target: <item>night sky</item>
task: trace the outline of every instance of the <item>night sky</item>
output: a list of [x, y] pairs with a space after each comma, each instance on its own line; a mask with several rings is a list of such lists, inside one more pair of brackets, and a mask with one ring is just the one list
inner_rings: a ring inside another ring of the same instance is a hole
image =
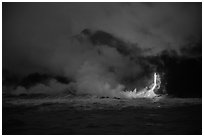
[[[28, 89], [38, 83], [42, 83], [50, 87], [42, 92], [56, 92], [50, 89], [58, 90], [71, 87], [80, 93], [91, 93], [91, 94], [112, 96], [117, 90], [132, 89], [135, 87], [140, 88], [147, 86], [151, 77], [154, 72], [158, 72], [162, 78], [162, 89], [157, 93], [162, 93], [180, 97], [201, 97], [202, 89], [202, 23], [202, 3], [118, 3], [2, 3], [2, 33], [3, 37], [2, 42], [2, 50], [3, 86], [7, 87], [11, 87], [16, 91], [20, 85], [25, 90], [36, 91], [33, 89]], [[52, 79], [50, 83], [48, 79]]]

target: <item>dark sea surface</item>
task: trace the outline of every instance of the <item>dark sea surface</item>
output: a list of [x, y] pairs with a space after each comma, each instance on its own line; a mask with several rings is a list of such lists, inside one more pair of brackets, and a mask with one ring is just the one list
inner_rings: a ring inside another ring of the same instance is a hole
[[196, 98], [180, 98], [160, 97], [152, 99], [139, 98], [137, 99], [127, 99], [92, 97], [94, 96], [78, 97], [69, 96], [61, 97], [52, 97], [36, 96], [30, 97], [26, 96], [16, 97], [3, 97], [2, 120], [2, 134], [7, 135], [57, 135], [55, 134], [67, 135], [129, 135], [133, 134], [138, 135], [155, 135], [159, 134], [166, 135], [181, 135], [202, 134], [202, 99]]

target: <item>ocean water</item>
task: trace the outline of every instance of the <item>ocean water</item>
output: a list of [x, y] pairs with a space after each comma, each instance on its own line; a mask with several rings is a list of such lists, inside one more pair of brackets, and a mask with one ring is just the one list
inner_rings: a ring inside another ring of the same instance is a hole
[[165, 96], [156, 97], [151, 99], [144, 98], [130, 99], [124, 99], [103, 97], [91, 96], [75, 96], [71, 95], [63, 96], [33, 96], [3, 96], [3, 134], [45, 134], [49, 135], [56, 134], [75, 134], [79, 135], [84, 134], [88, 135], [91, 134], [99, 135], [108, 134], [112, 135], [135, 134], [140, 134], [144, 135], [149, 134], [161, 134], [165, 135], [188, 134], [202, 134], [202, 99], [198, 98], [176, 98]]

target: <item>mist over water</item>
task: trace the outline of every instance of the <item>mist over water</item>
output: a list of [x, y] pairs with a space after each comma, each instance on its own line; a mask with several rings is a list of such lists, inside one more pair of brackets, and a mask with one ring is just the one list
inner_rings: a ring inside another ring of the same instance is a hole
[[[76, 37], [71, 37], [67, 44], [62, 46], [57, 50], [55, 52], [50, 61], [50, 65], [57, 66], [59, 68], [50, 69], [59, 71], [66, 78], [70, 78], [74, 81], [70, 83], [61, 83], [55, 79], [51, 79], [44, 83], [39, 83], [27, 89], [22, 86], [18, 86], [13, 90], [9, 93], [16, 94], [55, 94], [65, 92], [71, 88], [75, 88], [75, 91], [80, 94], [89, 94], [101, 96], [119, 97], [123, 95], [120, 93], [129, 87], [124, 85], [128, 83], [132, 91], [137, 86], [137, 88], [143, 88], [149, 84], [153, 76], [154, 68], [151, 67], [155, 66], [146, 60], [145, 65], [142, 64], [143, 61], [138, 62], [137, 58], [139, 57], [142, 52], [138, 47], [138, 55], [132, 56], [131, 49], [135, 50], [135, 47], [130, 48], [128, 43], [125, 43], [119, 39], [107, 33], [101, 31], [102, 35], [95, 40], [99, 39], [100, 40], [105, 37], [111, 36], [111, 39], [104, 39], [108, 42], [105, 46], [103, 43], [94, 44], [89, 38], [93, 36], [87, 36], [82, 33]], [[125, 56], [123, 52], [128, 49], [130, 51], [125, 54]], [[112, 44], [112, 42], [116, 42], [116, 44]], [[121, 46], [124, 50], [120, 50]], [[150, 67], [152, 69], [150, 72]], [[117, 45], [121, 43], [121, 45]]]

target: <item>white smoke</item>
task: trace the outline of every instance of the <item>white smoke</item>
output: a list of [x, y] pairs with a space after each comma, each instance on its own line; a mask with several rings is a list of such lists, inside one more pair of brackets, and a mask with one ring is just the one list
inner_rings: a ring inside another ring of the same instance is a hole
[[[80, 35], [80, 37], [83, 42], [78, 41], [77, 39], [73, 38], [66, 40], [65, 44], [61, 44], [56, 50], [52, 57], [48, 63], [54, 72], [75, 80], [75, 83], [67, 84], [60, 83], [53, 79], [47, 84], [40, 83], [36, 85], [29, 88], [28, 89], [22, 86], [18, 86], [15, 90], [12, 90], [11, 94], [46, 94], [50, 95], [63, 93], [73, 88], [77, 93], [75, 94], [88, 94], [100, 96], [119, 97], [125, 97], [122, 93], [126, 87], [122, 81], [125, 77], [136, 76], [140, 74], [144, 71], [142, 66], [140, 64], [136, 63], [129, 59], [129, 57], [121, 55], [115, 48], [104, 45], [102, 46], [95, 46], [90, 43], [90, 41], [87, 41], [87, 38]], [[134, 84], [140, 83], [145, 78], [139, 80]]]
[[122, 92], [124, 90], [125, 86], [118, 83], [115, 78], [114, 75], [105, 70], [104, 66], [103, 66], [99, 64], [94, 64], [89, 62], [85, 62], [79, 71], [77, 77], [77, 90], [82, 93], [87, 93], [96, 95], [101, 96], [107, 96], [116, 97], [120, 97], [120, 92]]
[[[44, 6], [39, 3], [37, 5], [30, 3], [19, 3], [14, 6], [4, 7], [4, 16], [3, 22], [4, 26], [3, 39], [4, 44], [3, 49], [3, 66], [14, 72], [26, 75], [35, 72], [48, 72], [53, 74], [62, 75], [75, 80], [75, 87], [79, 93], [85, 93], [103, 96], [120, 96], [119, 92], [123, 91], [126, 88], [122, 78], [133, 76], [137, 78], [134, 86], [138, 88], [138, 83], [142, 83], [149, 82], [141, 78], [145, 70], [139, 63], [132, 61], [128, 58], [120, 54], [117, 50], [106, 45], [102, 45], [98, 47], [94, 45], [84, 36], [76, 36], [75, 38], [69, 37], [77, 34], [85, 28], [90, 28], [96, 30], [103, 30], [131, 43], [138, 43], [136, 45], [143, 49], [151, 49], [147, 55], [154, 55], [162, 50], [171, 49], [177, 50], [186, 43], [186, 39], [193, 38], [200, 41], [201, 27], [201, 14], [202, 4], [180, 3], [156, 3], [152, 4], [138, 3], [79, 3], [68, 3], [58, 4], [54, 3]], [[56, 81], [52, 81], [47, 85], [43, 84], [39, 84], [27, 89], [20, 86], [16, 89], [14, 94], [27, 93], [40, 93], [51, 94], [64, 92], [70, 85], [60, 83]], [[144, 87], [143, 83], [139, 85]]]

